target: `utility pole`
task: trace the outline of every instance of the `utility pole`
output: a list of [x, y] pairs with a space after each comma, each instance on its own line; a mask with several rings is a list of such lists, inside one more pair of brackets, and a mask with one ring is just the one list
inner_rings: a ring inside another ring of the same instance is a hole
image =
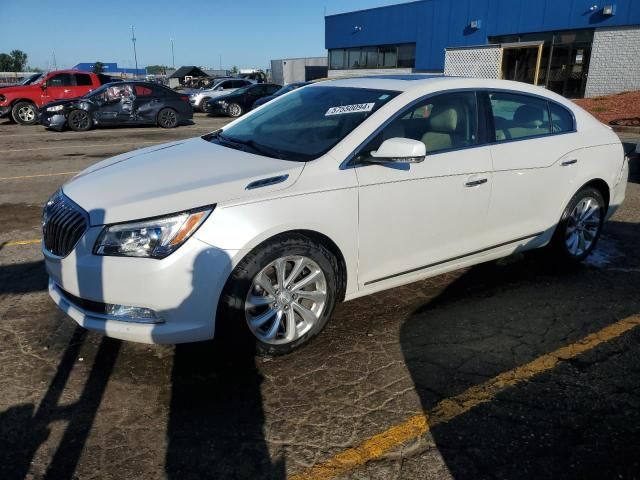
[[55, 51], [52, 51], [53, 63], [53, 70], [57, 70], [57, 64], [56, 60]]
[[134, 27], [135, 26], [131, 25], [132, 36], [131, 41], [132, 39], [134, 53], [135, 69], [135, 77], [137, 77], [138, 65], [137, 59], [136, 44], [136, 40], [134, 31]]
[[220, 53], [219, 58], [219, 69], [222, 70], [222, 56]]
[[172, 66], [175, 70], [175, 63], [174, 46], [174, 42], [173, 38], [170, 39], [171, 43], [172, 61]]

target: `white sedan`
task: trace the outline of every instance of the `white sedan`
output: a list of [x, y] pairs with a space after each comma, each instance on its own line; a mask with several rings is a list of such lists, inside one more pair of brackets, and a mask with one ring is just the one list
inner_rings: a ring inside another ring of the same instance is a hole
[[211, 134], [119, 155], [90, 167], [62, 187], [46, 204], [43, 219], [43, 247], [52, 299], [80, 325], [119, 339], [153, 343], [174, 343], [204, 340], [220, 334], [248, 337], [262, 354], [283, 354], [307, 342], [323, 329], [337, 303], [522, 251], [545, 247], [559, 259], [581, 262], [595, 247], [605, 220], [623, 203], [629, 167], [616, 134], [570, 101], [540, 88], [507, 81], [415, 76], [381, 78], [355, 78], [318, 83], [290, 92]]

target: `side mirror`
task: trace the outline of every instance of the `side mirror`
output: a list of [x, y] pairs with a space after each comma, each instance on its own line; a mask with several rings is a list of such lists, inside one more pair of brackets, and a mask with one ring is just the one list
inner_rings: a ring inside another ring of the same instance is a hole
[[384, 141], [377, 151], [372, 151], [366, 161], [373, 163], [399, 163], [403, 164], [418, 163], [424, 161], [426, 154], [426, 147], [423, 142], [411, 139], [396, 137]]
[[47, 87], [47, 85], [46, 81], [40, 84], [40, 88], [44, 91]]

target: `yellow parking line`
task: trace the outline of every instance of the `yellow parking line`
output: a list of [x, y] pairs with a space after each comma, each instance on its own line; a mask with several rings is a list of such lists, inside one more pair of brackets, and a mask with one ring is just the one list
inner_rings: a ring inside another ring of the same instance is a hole
[[479, 405], [489, 402], [506, 389], [527, 381], [535, 376], [553, 369], [561, 362], [572, 359], [606, 342], [617, 338], [640, 325], [640, 315], [635, 315], [621, 320], [581, 339], [577, 342], [541, 356], [531, 362], [503, 373], [484, 383], [470, 388], [461, 394], [441, 401], [427, 414], [414, 415], [406, 421], [368, 439], [356, 447], [348, 449], [327, 460], [291, 477], [292, 480], [327, 480], [346, 473], [372, 460], [379, 458], [387, 452], [410, 440], [420, 437], [437, 425], [449, 422]]
[[58, 176], [65, 175], [69, 175], [79, 173], [79, 171], [72, 171], [68, 172], [64, 172], [44, 174], [39, 174], [19, 176], [9, 177], [0, 177], [0, 180], [9, 180], [24, 179], [40, 177]]
[[30, 239], [32, 240], [28, 240], [10, 241], [3, 244], [1, 245], [5, 247], [6, 247], [27, 245], [38, 244], [42, 241], [39, 239]]

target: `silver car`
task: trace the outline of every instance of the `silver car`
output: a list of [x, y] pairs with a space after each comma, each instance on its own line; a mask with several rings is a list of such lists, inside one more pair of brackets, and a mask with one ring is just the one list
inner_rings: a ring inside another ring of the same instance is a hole
[[235, 78], [223, 78], [221, 79], [217, 79], [210, 88], [199, 90], [190, 94], [190, 102], [194, 109], [198, 111], [206, 112], [208, 107], [207, 102], [212, 98], [230, 93], [237, 89], [255, 83], [250, 80]]

